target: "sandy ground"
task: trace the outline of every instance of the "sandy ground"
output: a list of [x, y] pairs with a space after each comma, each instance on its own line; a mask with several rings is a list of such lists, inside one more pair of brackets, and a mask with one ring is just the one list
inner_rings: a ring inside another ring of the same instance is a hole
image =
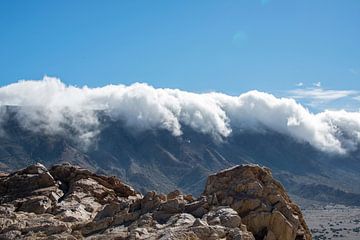
[[325, 206], [312, 206], [302, 210], [306, 221], [308, 225], [312, 232], [314, 240], [337, 239], [360, 240], [360, 207], [350, 207], [339, 205], [329, 205]]

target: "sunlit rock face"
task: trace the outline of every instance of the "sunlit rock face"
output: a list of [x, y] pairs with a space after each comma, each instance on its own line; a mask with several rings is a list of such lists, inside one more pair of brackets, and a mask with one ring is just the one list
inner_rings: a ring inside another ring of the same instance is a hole
[[237, 212], [242, 219], [242, 221], [255, 236], [258, 239], [282, 239], [286, 240], [295, 239], [311, 239], [311, 235], [298, 206], [292, 202], [282, 185], [273, 178], [269, 169], [260, 167], [257, 165], [241, 165], [212, 175], [208, 178], [204, 193], [213, 204], [229, 206]]
[[262, 239], [307, 239], [312, 239], [299, 209], [290, 199], [281, 185], [273, 179], [269, 170], [255, 165], [243, 165], [225, 170], [209, 177], [203, 195], [196, 199], [190, 195], [183, 194], [177, 190], [166, 194], [158, 194], [152, 191], [142, 195], [126, 184], [114, 177], [109, 177], [95, 174], [85, 169], [68, 164], [56, 165], [48, 169], [39, 163], [16, 172], [0, 175], [0, 239], [48, 239], [80, 239], [84, 238], [93, 239], [241, 239], [249, 240]]

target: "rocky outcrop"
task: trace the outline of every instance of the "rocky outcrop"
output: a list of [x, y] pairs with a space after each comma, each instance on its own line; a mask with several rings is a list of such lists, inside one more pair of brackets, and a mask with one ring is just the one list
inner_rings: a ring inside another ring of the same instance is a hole
[[237, 212], [241, 217], [243, 222], [254, 235], [258, 239], [276, 239], [289, 240], [294, 239], [298, 240], [303, 239], [311, 239], [311, 234], [305, 222], [299, 207], [291, 201], [284, 188], [279, 182], [272, 178], [271, 171], [267, 168], [262, 168], [257, 165], [243, 165], [231, 168], [213, 175], [209, 176], [204, 193], [213, 205], [224, 205], [229, 206]]
[[248, 165], [238, 166], [213, 175], [209, 177], [203, 195], [196, 199], [189, 195], [185, 195], [178, 191], [174, 191], [166, 195], [149, 192], [143, 196], [132, 188], [114, 177], [101, 176], [84, 169], [68, 164], [56, 165], [48, 170], [40, 163], [10, 174], [0, 174], [0, 239], [141, 239], [243, 239], [247, 240], [264, 239], [268, 240], [273, 239], [312, 239], [299, 209], [290, 199], [281, 185], [272, 178], [269, 169]]

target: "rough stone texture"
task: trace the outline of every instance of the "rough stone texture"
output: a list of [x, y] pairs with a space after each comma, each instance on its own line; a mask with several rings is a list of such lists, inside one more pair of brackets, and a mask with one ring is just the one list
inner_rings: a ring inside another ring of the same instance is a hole
[[84, 169], [68, 164], [54, 166], [48, 170], [42, 164], [37, 164], [10, 174], [3, 174], [0, 178], [0, 239], [162, 239], [236, 239], [240, 240], [271, 239], [307, 239], [311, 238], [300, 211], [291, 201], [280, 184], [273, 180], [268, 170], [257, 166], [239, 166], [209, 177], [205, 192], [200, 198], [196, 199], [189, 195], [183, 195], [180, 191], [176, 190], [166, 195], [149, 192], [143, 196], [130, 187], [114, 177], [101, 176]]
[[282, 185], [272, 178], [271, 171], [267, 168], [263, 168], [256, 165], [240, 165], [213, 175], [209, 176], [204, 193], [214, 205], [225, 205], [229, 206], [237, 212], [242, 219], [242, 221], [257, 239], [279, 239], [284, 240], [299, 239], [311, 239], [311, 235], [298, 206], [292, 202]]

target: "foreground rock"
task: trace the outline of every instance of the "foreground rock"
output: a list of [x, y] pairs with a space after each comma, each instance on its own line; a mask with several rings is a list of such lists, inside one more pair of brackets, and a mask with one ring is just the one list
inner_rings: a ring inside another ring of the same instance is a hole
[[166, 195], [149, 192], [144, 196], [116, 178], [97, 175], [87, 170], [67, 164], [53, 166], [48, 170], [42, 164], [38, 164], [8, 175], [4, 174], [0, 175], [0, 239], [135, 239], [243, 239], [247, 240], [260, 239], [270, 240], [275, 239], [312, 239], [298, 207], [292, 203], [282, 186], [272, 178], [268, 169], [253, 165], [238, 166], [209, 177], [204, 193], [200, 198], [195, 199], [190, 195], [184, 195], [177, 190]]
[[224, 205], [229, 206], [237, 212], [241, 217], [243, 222], [254, 235], [256, 239], [281, 239], [285, 240], [292, 239], [311, 239], [311, 234], [305, 222], [299, 207], [291, 201], [285, 190], [280, 183], [273, 179], [269, 169], [251, 165], [244, 165], [225, 170], [209, 177], [205, 189], [204, 194], [215, 205]]

